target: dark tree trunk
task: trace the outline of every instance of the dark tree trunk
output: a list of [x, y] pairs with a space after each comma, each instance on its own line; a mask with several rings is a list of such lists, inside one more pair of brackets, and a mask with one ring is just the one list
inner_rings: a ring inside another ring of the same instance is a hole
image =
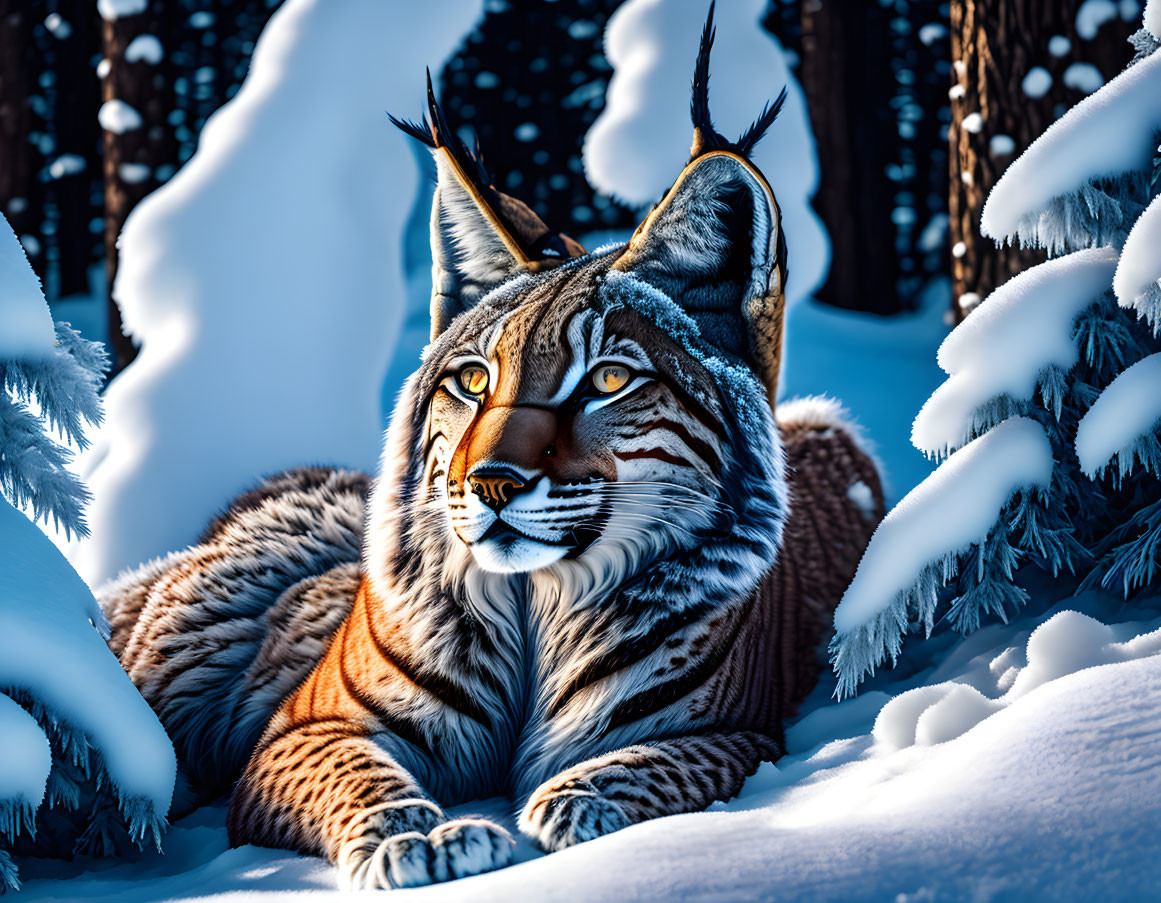
[[114, 357], [113, 376], [129, 364], [138, 350], [123, 332], [119, 309], [113, 299], [113, 290], [118, 267], [117, 241], [127, 216], [141, 199], [160, 184], [157, 173], [160, 167], [173, 162], [176, 152], [166, 118], [173, 104], [165, 67], [147, 58], [126, 61], [125, 50], [136, 37], [163, 35], [158, 1], [154, 1], [144, 14], [103, 22], [103, 42], [107, 71], [102, 82], [102, 102], [120, 101], [132, 108], [141, 118], [141, 126], [121, 131], [104, 129], [105, 240], [109, 342]]
[[90, 195], [100, 166], [100, 137], [94, 111], [99, 101], [99, 86], [93, 63], [100, 51], [99, 20], [91, 0], [61, 0], [56, 9], [68, 26], [67, 36], [56, 33], [55, 71], [56, 103], [55, 117], [56, 145], [54, 156], [75, 155], [84, 161], [84, 169], [53, 181], [57, 210], [56, 247], [58, 282], [53, 293], [56, 297], [89, 293], [88, 271], [93, 259], [94, 235], [90, 228], [93, 215]]
[[828, 280], [817, 294], [819, 300], [840, 307], [890, 315], [900, 309], [896, 289], [898, 267], [893, 238], [891, 190], [884, 173], [893, 156], [894, 119], [885, 102], [895, 91], [889, 56], [889, 12], [876, 2], [848, 4], [818, 0], [802, 0], [802, 56], [800, 75], [809, 106], [822, 176], [814, 205], [829, 231], [833, 252]]
[[[1103, 24], [1095, 36], [1086, 40], [1076, 33], [1076, 4], [1056, 0], [952, 0], [952, 119], [949, 133], [950, 196], [949, 203], [953, 282], [952, 313], [957, 322], [977, 303], [1013, 275], [1046, 258], [1042, 249], [998, 248], [978, 232], [985, 198], [1005, 168], [1059, 116], [1088, 93], [1065, 84], [1065, 72], [1073, 63], [1092, 63], [1107, 81], [1121, 71], [1133, 54], [1126, 40], [1138, 24], [1118, 17]], [[1041, 66], [1051, 77], [1051, 86], [1039, 97], [1029, 96], [1023, 82], [1032, 68]], [[1053, 56], [1050, 39], [1068, 39], [1068, 52]]]
[[[18, 236], [33, 232], [40, 225], [36, 212], [41, 209], [40, 185], [37, 175], [43, 164], [41, 156], [29, 139], [31, 128], [31, 112], [28, 105], [31, 85], [30, 64], [32, 17], [22, 0], [0, 0], [0, 209]], [[34, 254], [29, 256], [43, 279], [43, 255]]]

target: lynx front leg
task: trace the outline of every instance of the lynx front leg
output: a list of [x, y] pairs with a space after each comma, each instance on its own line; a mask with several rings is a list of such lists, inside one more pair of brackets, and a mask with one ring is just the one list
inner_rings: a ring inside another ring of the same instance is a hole
[[722, 732], [636, 744], [584, 762], [543, 783], [530, 797], [522, 813], [518, 828], [549, 852], [580, 843], [642, 821], [664, 815], [702, 810], [715, 800], [727, 800], [738, 792], [744, 779], [755, 771], [760, 762], [776, 757], [781, 751], [774, 739], [752, 732]]
[[360, 725], [342, 720], [311, 722], [280, 734], [273, 730], [259, 747], [236, 790], [229, 811], [230, 842], [282, 847], [325, 856], [339, 866], [341, 882], [348, 890], [418, 886], [484, 872], [505, 865], [510, 859], [514, 843], [504, 828], [481, 819], [448, 820], [411, 775]]

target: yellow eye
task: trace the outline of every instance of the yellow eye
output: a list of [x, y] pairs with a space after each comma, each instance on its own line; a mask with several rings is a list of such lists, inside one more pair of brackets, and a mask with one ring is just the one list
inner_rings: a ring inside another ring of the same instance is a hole
[[458, 382], [463, 389], [473, 395], [482, 395], [488, 386], [489, 378], [487, 370], [480, 366], [470, 365], [463, 368], [458, 375]]
[[602, 365], [592, 372], [592, 380], [595, 387], [599, 392], [610, 394], [619, 390], [625, 386], [630, 377], [630, 372], [626, 367], [618, 365]]

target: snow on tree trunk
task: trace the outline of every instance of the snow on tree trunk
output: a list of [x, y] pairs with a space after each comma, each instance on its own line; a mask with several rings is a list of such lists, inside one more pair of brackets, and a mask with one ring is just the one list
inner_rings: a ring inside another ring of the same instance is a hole
[[981, 221], [982, 233], [998, 241], [1016, 241], [1043, 246], [1053, 255], [1105, 243], [1121, 244], [1144, 206], [1142, 200], [1148, 196], [1147, 177], [1161, 123], [1161, 54], [1153, 54], [1130, 67], [1054, 123], [1007, 169], [986, 200]]
[[1161, 477], [1161, 444], [1158, 433], [1161, 428], [1161, 352], [1140, 360], [1122, 372], [1103, 391], [1079, 423], [1076, 434], [1076, 451], [1082, 468], [1089, 477], [1098, 477], [1115, 460], [1119, 477], [1123, 478], [1139, 465]]
[[1113, 284], [1119, 303], [1124, 307], [1133, 309], [1150, 324], [1155, 335], [1161, 333], [1161, 196], [1157, 196], [1137, 220], [1125, 242]]
[[942, 344], [937, 355], [938, 364], [951, 376], [927, 401], [914, 421], [912, 443], [928, 455], [942, 457], [958, 448], [999, 418], [984, 407], [995, 399], [1030, 401], [1046, 368], [1056, 368], [1061, 374], [1071, 369], [1080, 356], [1073, 337], [1075, 318], [1107, 289], [1117, 265], [1117, 253], [1110, 248], [1083, 250], [1029, 269], [998, 288], [978, 311], [955, 328]]
[[[689, 118], [689, 86], [706, 8], [705, 0], [629, 0], [610, 18], [605, 35], [606, 56], [614, 68], [604, 110], [586, 135], [583, 156], [586, 175], [595, 188], [633, 206], [645, 207], [659, 199], [688, 160], [692, 129]], [[779, 43], [760, 26], [765, 0], [738, 0], [717, 6], [710, 104], [716, 128], [725, 135], [740, 135], [785, 83], [790, 93], [778, 120], [751, 156], [771, 184], [780, 206], [788, 250], [787, 302], [792, 303], [812, 293], [826, 276], [831, 251], [825, 230], [810, 204], [819, 183], [818, 163], [804, 97], [784, 58]]]
[[944, 464], [905, 497], [881, 522], [834, 616], [835, 636], [831, 644], [832, 661], [838, 678], [837, 697], [851, 695], [860, 681], [888, 657], [895, 661], [909, 623], [921, 622], [929, 634], [932, 629], [938, 589], [954, 575], [956, 558], [974, 546], [982, 549], [998, 517], [1015, 494], [1047, 489], [1053, 470], [1052, 448], [1042, 428], [1032, 420], [1014, 416], [952, 454]]
[[155, 54], [137, 51], [130, 56], [127, 52], [137, 38], [160, 31], [161, 17], [157, 5], [143, 5], [140, 13], [102, 20], [102, 106], [98, 117], [103, 131], [103, 171], [104, 177], [106, 298], [109, 344], [113, 352], [113, 374], [120, 372], [136, 356], [136, 348], [124, 334], [119, 311], [112, 297], [118, 262], [117, 240], [129, 211], [161, 182], [157, 174], [160, 167], [176, 155], [172, 132], [166, 121], [172, 101], [172, 90], [158, 66]]
[[408, 307], [403, 258], [406, 227], [420, 176], [406, 137], [388, 124], [384, 109], [405, 114], [422, 102], [424, 66], [437, 69], [481, 14], [481, 0], [438, 0], [406, 9], [372, 0], [336, 4], [291, 0], [273, 16], [259, 41], [244, 87], [207, 123], [196, 154], [177, 176], [135, 208], [124, 227], [115, 293], [128, 333], [141, 344], [141, 353], [106, 392], [107, 424], [82, 466], [93, 491], [94, 540], [76, 556], [81, 572], [94, 583], [110, 578], [120, 570], [192, 543], [214, 513], [264, 474], [314, 462], [373, 469], [384, 424], [379, 394], [393, 355], [418, 356], [418, 348], [395, 347]]

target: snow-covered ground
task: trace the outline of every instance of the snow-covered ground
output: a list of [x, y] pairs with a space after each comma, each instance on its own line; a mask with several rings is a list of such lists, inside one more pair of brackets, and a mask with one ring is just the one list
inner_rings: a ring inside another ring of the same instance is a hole
[[[541, 856], [522, 843], [517, 864], [498, 872], [422, 890], [391, 892], [393, 899], [422, 901], [601, 900], [998, 900], [1155, 900], [1161, 881], [1157, 828], [1161, 818], [1161, 598], [1126, 606], [1108, 596], [1089, 594], [1027, 614], [1013, 624], [987, 626], [965, 639], [948, 632], [908, 645], [898, 667], [868, 681], [855, 699], [835, 705], [826, 677], [787, 733], [788, 755], [775, 765], [767, 763], [748, 781], [738, 799], [708, 811], [649, 822], [551, 856]], [[25, 863], [23, 900], [155, 901], [200, 899], [272, 900], [292, 891], [317, 900], [340, 899], [331, 867], [318, 860], [257, 848], [227, 849], [223, 808], [214, 805], [177, 822], [166, 836], [166, 854], [145, 853], [128, 862]], [[502, 800], [466, 808], [502, 816]]]

